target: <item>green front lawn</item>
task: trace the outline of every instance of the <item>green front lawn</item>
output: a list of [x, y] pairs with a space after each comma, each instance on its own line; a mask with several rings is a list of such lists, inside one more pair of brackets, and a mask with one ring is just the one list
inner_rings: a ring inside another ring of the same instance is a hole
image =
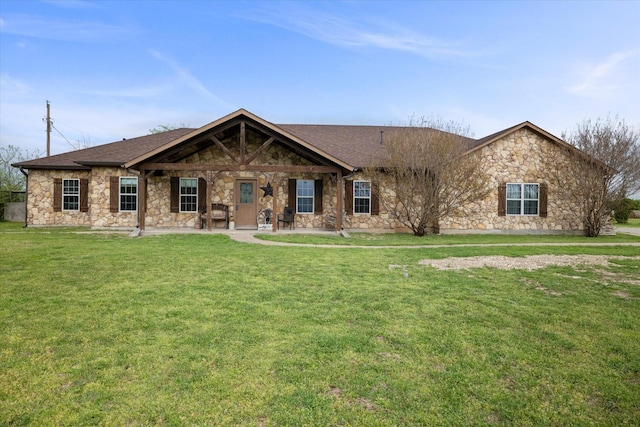
[[626, 224], [616, 224], [617, 227], [625, 227], [640, 228], [640, 218], [629, 218]]
[[[278, 247], [236, 243], [223, 235], [168, 235], [133, 239], [119, 234], [80, 234], [68, 229], [25, 229], [3, 222], [0, 227], [0, 425], [201, 425], [232, 426], [339, 425], [386, 426], [409, 425], [636, 425], [640, 415], [640, 262], [636, 259], [617, 260], [609, 266], [552, 267], [533, 271], [487, 269], [443, 271], [417, 264], [420, 259], [492, 254], [581, 253], [639, 256], [640, 248], [632, 246], [504, 247], [389, 248], [385, 249]], [[389, 265], [406, 266], [407, 276]]]
[[446, 235], [446, 234], [417, 237], [411, 234], [381, 233], [367, 233], [359, 232], [349, 233], [350, 238], [344, 238], [336, 233], [316, 234], [307, 234], [303, 231], [295, 234], [271, 233], [257, 234], [256, 237], [263, 240], [283, 242], [326, 245], [363, 246], [423, 246], [446, 245], [464, 245], [493, 244], [503, 245], [522, 244], [572, 244], [579, 245], [583, 244], [640, 242], [640, 236], [635, 236], [622, 233], [614, 236], [599, 236], [595, 238], [589, 238], [579, 235], [536, 235], [528, 234], [516, 235], [490, 234]]

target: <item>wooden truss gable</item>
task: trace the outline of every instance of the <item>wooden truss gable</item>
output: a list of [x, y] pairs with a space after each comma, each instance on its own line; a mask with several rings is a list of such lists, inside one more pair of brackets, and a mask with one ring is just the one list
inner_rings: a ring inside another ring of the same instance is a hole
[[[187, 134], [127, 163], [123, 167], [140, 170], [140, 228], [144, 230], [147, 178], [157, 171], [183, 171], [198, 172], [199, 177], [206, 181], [207, 206], [211, 205], [211, 187], [222, 172], [238, 172], [243, 171], [272, 174], [276, 180], [285, 179], [288, 173], [320, 173], [331, 174], [336, 178], [338, 211], [342, 211], [342, 202], [343, 174], [352, 172], [355, 168], [323, 152], [302, 140], [244, 110], [235, 113]], [[295, 154], [306, 161], [294, 165], [256, 164], [256, 159], [275, 144]], [[199, 162], [190, 161], [190, 157], [210, 147], [218, 148], [230, 162], [225, 162], [221, 159]], [[339, 214], [336, 229], [341, 229], [341, 218]], [[277, 198], [275, 193], [273, 210], [277, 211], [276, 202]], [[212, 222], [207, 217], [209, 226]]]
[[[339, 160], [254, 115], [243, 110], [238, 112], [205, 126], [190, 133], [126, 164], [127, 168], [143, 170], [248, 171], [275, 172], [318, 172], [335, 173], [339, 170], [349, 173], [355, 168]], [[276, 165], [257, 165], [252, 163], [273, 144], [278, 145], [308, 161], [305, 165], [280, 166]], [[189, 156], [215, 145], [231, 160], [231, 164], [225, 163], [184, 162]], [[248, 133], [258, 136], [260, 143], [254, 151], [249, 150]]]

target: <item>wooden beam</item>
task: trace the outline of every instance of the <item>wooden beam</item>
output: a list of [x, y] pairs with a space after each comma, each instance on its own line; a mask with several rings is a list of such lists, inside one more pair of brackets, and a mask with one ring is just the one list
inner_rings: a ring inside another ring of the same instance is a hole
[[243, 120], [240, 124], [240, 159], [239, 163], [243, 165], [245, 164], [246, 144], [246, 124]]
[[139, 178], [139, 185], [138, 192], [139, 190], [138, 211], [138, 225], [140, 230], [143, 231], [145, 230], [146, 206], [146, 181], [148, 175], [145, 170], [141, 170]]
[[206, 217], [207, 225], [207, 230], [211, 232], [212, 226], [212, 220], [211, 218], [212, 214], [211, 210], [212, 202], [211, 185], [212, 187], [212, 172], [207, 170], [206, 187], [206, 199], [207, 219]]
[[261, 153], [265, 151], [268, 147], [274, 140], [273, 136], [268, 139], [262, 145], [243, 162], [243, 164], [249, 164], [258, 157]]
[[336, 225], [336, 229], [339, 233], [342, 229], [342, 223], [343, 201], [343, 180], [342, 171], [337, 171], [337, 178], [336, 182], [337, 188], [337, 206]]
[[212, 164], [184, 163], [148, 163], [141, 165], [141, 169], [148, 169], [174, 171], [223, 171], [234, 172], [241, 171], [264, 172], [284, 172], [297, 173], [301, 172], [318, 173], [337, 173], [342, 171], [337, 167], [313, 165], [304, 166], [300, 165], [283, 166], [277, 165], [254, 165]]
[[273, 180], [274, 182], [273, 186], [272, 207], [272, 232], [276, 233], [277, 229], [277, 214], [278, 216], [277, 209], [277, 202], [279, 183], [280, 180], [278, 178]]
[[231, 151], [217, 138], [213, 135], [211, 135], [210, 138], [223, 152], [225, 154], [229, 157], [231, 158], [234, 163], [238, 163], [238, 161]]

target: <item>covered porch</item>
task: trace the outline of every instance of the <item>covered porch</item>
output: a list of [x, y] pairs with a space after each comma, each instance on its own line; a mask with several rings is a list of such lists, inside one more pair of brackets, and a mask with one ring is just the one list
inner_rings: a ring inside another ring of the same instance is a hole
[[[128, 170], [137, 172], [139, 185], [138, 223], [140, 230], [145, 231], [148, 227], [161, 228], [163, 224], [171, 228], [193, 225], [194, 230], [200, 225], [208, 231], [214, 231], [219, 218], [215, 212], [215, 207], [224, 206], [226, 210], [226, 228], [233, 230], [247, 229], [274, 232], [282, 230], [281, 224], [291, 228], [303, 226], [304, 230], [325, 229], [329, 225], [335, 231], [341, 230], [344, 199], [344, 177], [353, 171], [353, 167], [323, 152], [281, 129], [243, 110], [239, 111], [194, 131], [124, 165]], [[287, 224], [278, 221], [285, 213], [285, 208], [293, 211], [293, 219], [288, 219]], [[159, 201], [166, 200], [168, 195], [170, 200], [170, 211], [166, 212]], [[271, 221], [264, 221], [267, 211], [271, 214]]]

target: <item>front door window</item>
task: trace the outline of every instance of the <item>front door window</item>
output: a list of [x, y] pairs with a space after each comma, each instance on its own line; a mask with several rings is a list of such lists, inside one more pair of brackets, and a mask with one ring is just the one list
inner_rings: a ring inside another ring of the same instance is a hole
[[244, 183], [240, 183], [240, 203], [247, 204], [252, 204], [253, 202], [253, 185], [252, 183], [242, 182]]

